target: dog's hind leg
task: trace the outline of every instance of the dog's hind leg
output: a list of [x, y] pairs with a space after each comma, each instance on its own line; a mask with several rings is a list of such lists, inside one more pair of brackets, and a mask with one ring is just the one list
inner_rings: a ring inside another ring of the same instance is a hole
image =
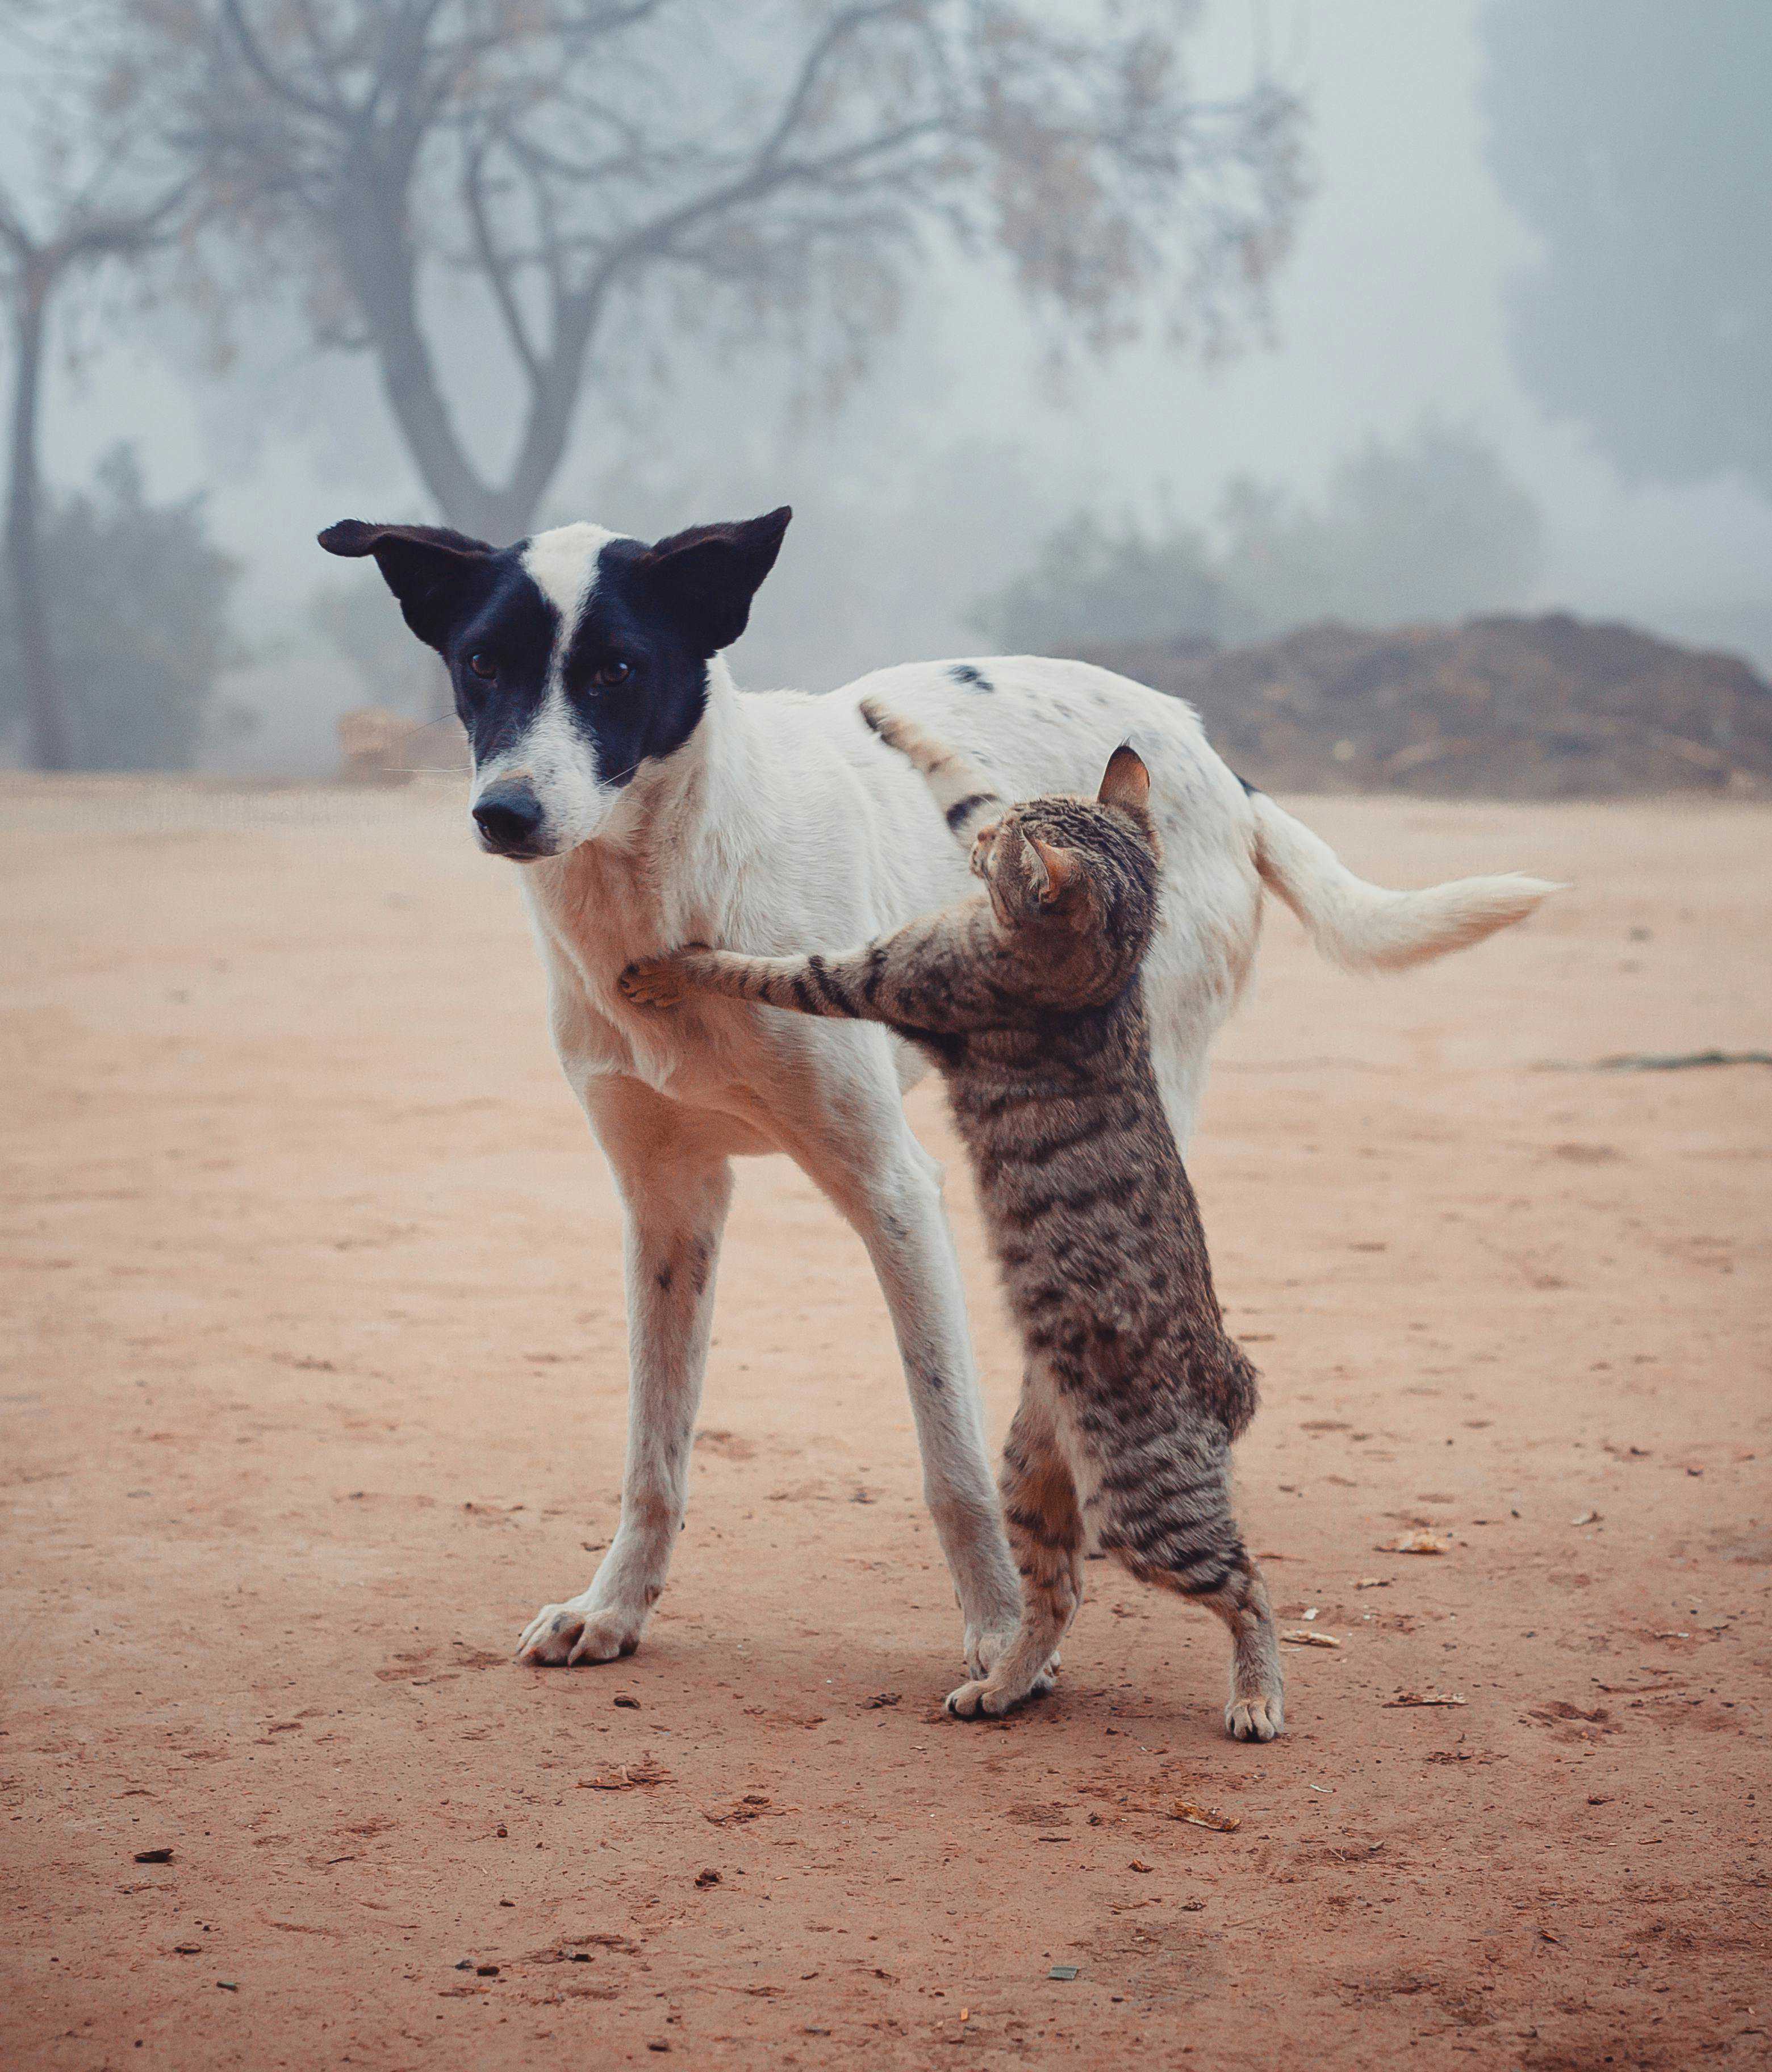
[[619, 1526], [590, 1585], [576, 1598], [542, 1607], [524, 1630], [517, 1648], [520, 1659], [540, 1665], [606, 1662], [632, 1652], [664, 1585], [685, 1512], [688, 1469], [711, 1327], [715, 1266], [732, 1183], [727, 1160], [697, 1140], [693, 1119], [631, 1081], [610, 1081], [594, 1088], [586, 1104], [623, 1198], [630, 1360], [629, 1430]]
[[984, 1675], [1012, 1640], [1020, 1620], [1020, 1593], [989, 1457], [958, 1261], [941, 1200], [940, 1169], [916, 1141], [906, 1121], [883, 1039], [870, 1032], [864, 1041], [879, 1048], [881, 1074], [845, 1086], [841, 1104], [831, 1104], [829, 1133], [796, 1132], [792, 1153], [864, 1240], [886, 1301], [911, 1400], [923, 1466], [925, 1497], [956, 1585], [965, 1624], [964, 1655], [970, 1675]]
[[956, 1717], [997, 1716], [1050, 1688], [1056, 1653], [1081, 1601], [1084, 1531], [1072, 1474], [1059, 1442], [1050, 1412], [1037, 1399], [1038, 1379], [1030, 1374], [1005, 1443], [1001, 1477], [1002, 1499], [1012, 1548], [1024, 1586], [1022, 1622], [1015, 1642], [1000, 1656], [988, 1678], [968, 1683], [949, 1695], [946, 1708]]

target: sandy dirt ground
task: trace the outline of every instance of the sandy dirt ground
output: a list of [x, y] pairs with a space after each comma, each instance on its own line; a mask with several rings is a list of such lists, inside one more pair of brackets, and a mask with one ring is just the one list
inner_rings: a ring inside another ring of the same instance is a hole
[[[1094, 1563], [1058, 1696], [1007, 1725], [949, 1723], [938, 1704], [959, 1671], [957, 1614], [928, 1521], [884, 1314], [857, 1241], [783, 1161], [746, 1166], [728, 1240], [687, 1531], [643, 1650], [613, 1667], [524, 1671], [509, 1652], [532, 1610], [581, 1586], [615, 1520], [625, 1392], [617, 1218], [609, 1182], [554, 1067], [513, 873], [474, 854], [454, 787], [379, 795], [12, 779], [4, 784], [5, 1496], [0, 2061], [9, 2067], [804, 2066], [1668, 2066], [1763, 2063], [1769, 2055], [1767, 1751], [1772, 1071], [1569, 1071], [1610, 1052], [1766, 1048], [1772, 1028], [1772, 814], [1762, 808], [1450, 807], [1340, 800], [1302, 808], [1357, 866], [1400, 884], [1514, 865], [1577, 882], [1526, 929], [1410, 978], [1357, 984], [1315, 962], [1289, 916], [1271, 919], [1258, 991], [1222, 1042], [1193, 1166], [1231, 1322], [1265, 1371], [1265, 1405], [1240, 1453], [1244, 1514], [1290, 1632], [1340, 1644], [1288, 1646], [1289, 1734], [1265, 1749], [1223, 1740], [1218, 1627]], [[997, 1435], [1018, 1383], [963, 1167], [949, 1178]], [[1438, 1557], [1379, 1551], [1420, 1525], [1450, 1538]], [[938, 1093], [921, 1090], [918, 1127], [952, 1154]], [[1181, 1801], [1235, 1816], [1233, 1832], [1176, 1820]]]

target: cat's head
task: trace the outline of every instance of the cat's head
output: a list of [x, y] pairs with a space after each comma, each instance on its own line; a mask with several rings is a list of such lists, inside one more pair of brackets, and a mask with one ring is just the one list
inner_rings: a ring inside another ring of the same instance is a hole
[[1072, 948], [1089, 951], [1087, 960], [1100, 981], [1123, 985], [1141, 962], [1156, 918], [1161, 850], [1148, 809], [1149, 772], [1130, 745], [1121, 745], [1111, 756], [1095, 800], [1061, 796], [1038, 798], [1012, 806], [976, 834], [970, 868], [985, 884], [1000, 927], [1067, 963]]

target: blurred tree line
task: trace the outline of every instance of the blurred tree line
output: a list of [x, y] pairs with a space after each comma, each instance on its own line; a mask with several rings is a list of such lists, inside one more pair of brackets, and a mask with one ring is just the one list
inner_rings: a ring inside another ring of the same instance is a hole
[[[130, 771], [188, 768], [216, 728], [240, 722], [216, 698], [217, 679], [235, 651], [228, 623], [228, 604], [241, 567], [210, 541], [200, 495], [157, 504], [149, 500], [133, 448], [117, 447], [101, 462], [91, 489], [60, 498], [40, 520], [39, 635], [51, 654], [60, 699], [53, 758], [39, 751], [39, 767]], [[0, 655], [5, 655], [0, 722], [41, 722], [25, 699], [20, 621], [14, 606], [0, 610]]]

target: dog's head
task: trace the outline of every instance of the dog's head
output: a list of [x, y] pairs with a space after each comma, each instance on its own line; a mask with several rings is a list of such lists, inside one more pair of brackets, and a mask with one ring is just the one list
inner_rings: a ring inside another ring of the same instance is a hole
[[373, 557], [413, 632], [444, 658], [473, 750], [475, 775], [471, 812], [483, 849], [519, 861], [559, 854], [598, 835], [623, 791], [643, 763], [682, 747], [703, 716], [710, 658], [744, 632], [753, 596], [775, 561], [791, 512], [786, 507], [744, 523], [701, 526], [650, 545], [584, 523], [561, 527], [502, 550], [446, 528], [340, 521], [318, 536], [327, 552], [349, 557]]

